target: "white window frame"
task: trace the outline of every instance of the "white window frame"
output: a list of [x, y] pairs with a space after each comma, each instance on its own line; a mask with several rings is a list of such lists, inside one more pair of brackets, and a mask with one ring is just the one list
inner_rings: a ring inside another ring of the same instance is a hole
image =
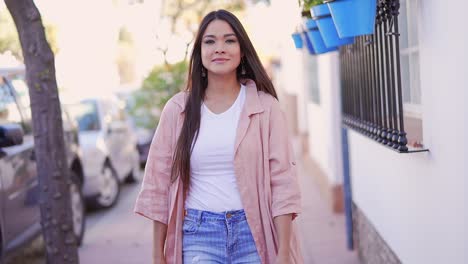
[[[420, 79], [417, 83], [419, 87], [414, 87], [414, 83], [411, 82], [412, 78], [411, 78], [415, 73], [413, 72], [415, 60], [411, 58], [411, 55], [419, 53], [419, 45], [420, 41], [419, 37], [419, 33], [420, 32], [416, 31], [416, 35], [410, 34], [409, 29], [413, 23], [417, 23], [417, 19], [411, 16], [410, 8], [419, 8], [419, 0], [405, 0], [404, 2], [406, 9], [406, 17], [399, 16], [400, 19], [405, 19], [407, 27], [405, 31], [407, 35], [408, 44], [413, 43], [412, 38], [417, 40], [417, 45], [405, 48], [400, 48], [400, 57], [406, 56], [408, 57], [409, 65], [408, 70], [410, 71], [408, 76], [410, 76], [408, 85], [402, 87], [404, 88], [406, 87], [410, 89], [410, 102], [403, 102], [404, 106], [404, 115], [410, 117], [422, 119], [422, 109], [421, 104], [413, 101], [415, 96], [415, 90], [419, 88], [420, 93], [419, 94], [420, 97], [422, 92], [421, 89], [421, 84]], [[416, 70], [420, 71], [420, 65]], [[402, 31], [400, 28], [400, 34]], [[421, 98], [418, 101], [421, 102]], [[416, 24], [416, 29], [418, 29]]]

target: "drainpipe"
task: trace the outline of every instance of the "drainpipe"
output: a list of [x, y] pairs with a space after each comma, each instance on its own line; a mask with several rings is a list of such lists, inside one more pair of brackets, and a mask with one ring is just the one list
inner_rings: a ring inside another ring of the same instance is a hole
[[349, 160], [349, 154], [348, 137], [347, 128], [342, 127], [342, 146], [343, 168], [343, 175], [344, 193], [346, 230], [347, 236], [347, 246], [349, 250], [354, 250], [353, 237], [353, 233], [352, 210], [352, 199], [351, 182]]

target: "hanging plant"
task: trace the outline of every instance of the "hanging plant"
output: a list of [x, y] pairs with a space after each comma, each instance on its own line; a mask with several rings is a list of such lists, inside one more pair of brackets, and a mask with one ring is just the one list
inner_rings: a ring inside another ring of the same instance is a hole
[[296, 32], [291, 35], [294, 41], [294, 42], [296, 49], [302, 49], [303, 45], [303, 42], [301, 34], [302, 33]]
[[334, 23], [331, 16], [329, 8], [327, 4], [321, 4], [311, 8], [310, 12], [312, 16], [312, 19], [316, 21], [316, 24], [319, 30], [325, 44], [329, 48], [336, 47], [344, 45], [351, 44], [355, 41], [353, 37], [344, 38], [340, 38], [338, 34]]
[[303, 7], [304, 10], [309, 10], [314, 6], [319, 5], [323, 3], [323, 0], [303, 0], [304, 6], [303, 4], [304, 9]]
[[377, 7], [377, 0], [326, 0], [327, 5], [329, 6], [330, 12], [340, 38], [344, 38], [365, 35], [373, 34], [374, 30]]
[[299, 4], [302, 8], [302, 17], [311, 18], [310, 9], [314, 6], [319, 5], [323, 3], [323, 0], [299, 0]]

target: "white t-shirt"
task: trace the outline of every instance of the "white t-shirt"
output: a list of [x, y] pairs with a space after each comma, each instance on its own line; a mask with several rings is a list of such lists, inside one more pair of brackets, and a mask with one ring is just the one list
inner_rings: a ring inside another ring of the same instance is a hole
[[236, 134], [240, 116], [245, 100], [246, 87], [242, 84], [237, 98], [230, 108], [223, 113], [217, 114], [212, 112], [202, 103], [200, 128], [197, 141], [194, 146], [190, 161], [191, 169], [191, 183], [185, 203], [185, 208], [216, 212], [220, 212], [243, 209], [241, 200], [236, 181], [236, 177], [234, 169], [234, 149]]

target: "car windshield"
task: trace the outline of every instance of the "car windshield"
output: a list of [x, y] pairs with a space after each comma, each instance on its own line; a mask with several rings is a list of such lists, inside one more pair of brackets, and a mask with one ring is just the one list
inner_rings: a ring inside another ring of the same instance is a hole
[[70, 113], [76, 120], [78, 124], [79, 131], [93, 131], [100, 130], [100, 125], [99, 118], [96, 105], [94, 102], [82, 102], [82, 103], [71, 105], [68, 108]]

